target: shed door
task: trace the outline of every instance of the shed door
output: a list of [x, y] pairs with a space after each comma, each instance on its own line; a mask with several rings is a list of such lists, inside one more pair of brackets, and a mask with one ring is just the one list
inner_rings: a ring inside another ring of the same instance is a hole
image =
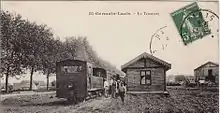
[[209, 69], [208, 72], [208, 76], [206, 78], [207, 81], [215, 82], [215, 77], [213, 76], [212, 69]]
[[208, 76], [212, 75], [212, 69], [209, 69], [208, 72]]

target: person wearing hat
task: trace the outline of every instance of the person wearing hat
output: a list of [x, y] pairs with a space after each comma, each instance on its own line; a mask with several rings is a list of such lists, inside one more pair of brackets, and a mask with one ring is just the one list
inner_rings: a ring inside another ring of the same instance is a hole
[[112, 99], [113, 98], [117, 97], [116, 96], [116, 82], [114, 78], [113, 77], [113, 82], [111, 88]]
[[112, 95], [112, 90], [113, 78], [111, 77], [109, 81], [109, 95]]
[[124, 83], [125, 82], [120, 82], [119, 87], [119, 95], [121, 99], [123, 104], [124, 104], [124, 99], [126, 91], [126, 87]]
[[120, 96], [119, 95], [119, 86], [121, 81], [118, 79], [116, 82], [116, 97]]

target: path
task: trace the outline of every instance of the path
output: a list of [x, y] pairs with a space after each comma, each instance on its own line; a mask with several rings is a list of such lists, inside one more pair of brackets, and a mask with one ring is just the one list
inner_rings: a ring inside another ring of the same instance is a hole
[[26, 91], [18, 93], [5, 94], [1, 94], [0, 97], [1, 102], [2, 101], [7, 98], [12, 97], [19, 96], [28, 95], [26, 96], [31, 95], [40, 95], [51, 94], [55, 94], [55, 91], [45, 92], [39, 92], [29, 91]]

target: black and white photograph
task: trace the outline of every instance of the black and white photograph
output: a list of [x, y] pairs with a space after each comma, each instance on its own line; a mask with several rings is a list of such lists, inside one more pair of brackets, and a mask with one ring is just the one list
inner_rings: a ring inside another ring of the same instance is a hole
[[65, 1], [46, 1], [42, 0], [36, 1], [7, 1], [0, 1], [1, 8], [0, 31], [0, 47], [1, 53], [0, 57], [1, 61], [0, 66], [0, 113], [219, 113], [219, 0], [180, 0], [120, 1], [73, 1], [69, 0]]

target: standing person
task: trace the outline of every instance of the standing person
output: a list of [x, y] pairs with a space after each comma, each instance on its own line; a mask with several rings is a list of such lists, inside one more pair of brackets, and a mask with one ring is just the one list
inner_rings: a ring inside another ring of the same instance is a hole
[[111, 89], [112, 97], [113, 98], [115, 98], [116, 88], [116, 82], [113, 78], [112, 88], [111, 86], [112, 91]]
[[108, 96], [109, 84], [107, 80], [105, 78], [104, 83], [104, 90], [105, 88], [104, 94], [107, 99]]
[[124, 104], [124, 99], [126, 91], [126, 88], [124, 83], [122, 81], [119, 86], [119, 95], [121, 99], [123, 104]]
[[109, 95], [112, 95], [112, 90], [113, 78], [111, 78], [109, 82]]
[[117, 98], [119, 95], [119, 86], [121, 81], [118, 79], [116, 82], [116, 94], [115, 94]]

